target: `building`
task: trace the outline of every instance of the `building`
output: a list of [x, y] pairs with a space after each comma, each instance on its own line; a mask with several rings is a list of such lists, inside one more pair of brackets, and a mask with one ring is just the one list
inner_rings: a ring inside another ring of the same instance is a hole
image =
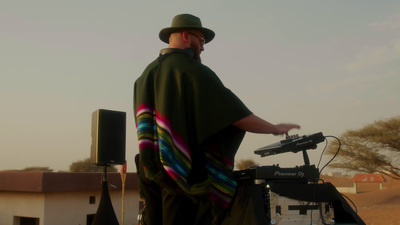
[[[102, 185], [103, 173], [34, 172], [10, 171], [0, 172], [0, 225], [91, 225], [100, 201]], [[136, 173], [127, 173], [125, 185], [124, 198], [124, 225], [133, 225], [137, 224], [137, 217], [139, 210], [139, 193]], [[118, 173], [108, 173], [107, 177], [109, 193], [116, 216], [120, 225], [122, 220], [122, 186], [121, 175]]]

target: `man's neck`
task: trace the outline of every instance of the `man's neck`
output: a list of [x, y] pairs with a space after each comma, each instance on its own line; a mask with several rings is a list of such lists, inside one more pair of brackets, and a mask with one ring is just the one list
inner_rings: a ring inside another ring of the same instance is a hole
[[194, 53], [192, 49], [188, 48], [187, 49], [173, 48], [165, 48], [160, 51], [160, 55], [172, 53], [178, 52], [179, 53], [183, 53], [188, 55], [193, 58], [194, 57]]

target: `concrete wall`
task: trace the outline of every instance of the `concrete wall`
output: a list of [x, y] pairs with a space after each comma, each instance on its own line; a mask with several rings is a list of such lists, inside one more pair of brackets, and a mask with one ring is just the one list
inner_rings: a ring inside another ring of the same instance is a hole
[[[43, 218], [44, 214], [44, 195], [41, 193], [29, 193], [7, 192], [0, 192], [0, 225], [14, 225], [14, 216], [23, 217]], [[41, 219], [39, 225], [44, 225]]]
[[[14, 225], [15, 217], [28, 217], [39, 218], [39, 225], [86, 225], [87, 215], [96, 213], [101, 197], [101, 191], [83, 191], [79, 192], [61, 192], [39, 193], [7, 192], [0, 192], [0, 225]], [[132, 225], [137, 224], [137, 218], [139, 207], [139, 195], [137, 190], [125, 190], [125, 207], [124, 225]], [[117, 217], [121, 225], [122, 211], [122, 199], [121, 190], [109, 190], [114, 210]], [[95, 204], [89, 204], [90, 196], [95, 196]]]
[[349, 193], [356, 194], [356, 189], [353, 187], [336, 187], [337, 190], [341, 193]]
[[[137, 224], [137, 220], [139, 209], [139, 201], [140, 197], [138, 191], [128, 191], [130, 192], [125, 191], [124, 206], [124, 225], [135, 225]], [[122, 213], [122, 197], [121, 191], [114, 191], [110, 190], [110, 196], [112, 200], [113, 207], [120, 225], [121, 225]]]
[[[45, 199], [45, 208], [44, 225], [59, 224], [61, 225], [66, 224], [77, 224], [86, 225], [86, 218], [88, 214], [95, 214], [97, 209], [98, 203], [100, 200], [100, 192], [96, 191], [97, 192], [71, 192], [51, 193], [47, 193]], [[96, 204], [89, 204], [89, 196], [96, 196]]]

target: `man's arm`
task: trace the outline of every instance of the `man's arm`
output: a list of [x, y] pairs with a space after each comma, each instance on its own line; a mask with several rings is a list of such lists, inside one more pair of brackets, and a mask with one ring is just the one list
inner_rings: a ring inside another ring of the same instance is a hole
[[257, 133], [272, 134], [277, 135], [284, 134], [288, 135], [289, 130], [294, 129], [300, 129], [300, 126], [296, 124], [279, 124], [275, 125], [268, 122], [264, 120], [253, 114], [250, 115], [232, 124], [237, 127], [248, 132]]

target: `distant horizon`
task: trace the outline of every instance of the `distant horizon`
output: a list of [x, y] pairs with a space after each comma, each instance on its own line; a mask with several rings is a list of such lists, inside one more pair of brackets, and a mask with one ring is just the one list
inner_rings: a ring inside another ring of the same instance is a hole
[[[382, 2], [374, 1], [257, 1], [253, 2], [233, 1], [219, 1], [185, 2], [173, 0], [160, 7], [160, 3], [127, 1], [115, 3], [103, 0], [78, 2], [44, 0], [19, 2], [5, 0], [0, 9], [2, 34], [0, 38], [0, 94], [1, 109], [0, 124], [0, 149], [2, 153], [0, 169], [20, 169], [33, 166], [47, 166], [55, 170], [68, 170], [70, 163], [90, 157], [91, 133], [91, 114], [98, 109], [107, 109], [127, 112], [126, 155], [128, 171], [135, 171], [134, 156], [139, 152], [133, 112], [133, 85], [147, 65], [157, 57], [161, 49], [168, 46], [157, 38], [161, 28], [169, 27], [174, 16], [181, 13], [190, 13], [199, 17], [203, 25], [216, 33], [215, 38], [204, 46], [205, 50], [201, 55], [203, 63], [212, 69], [227, 87], [233, 91], [255, 114], [272, 123], [298, 123], [302, 128], [290, 134], [306, 135], [319, 132], [338, 137], [348, 129], [358, 129], [377, 120], [398, 116], [400, 111], [400, 69], [398, 65], [400, 58], [400, 2], [391, 0]], [[302, 155], [291, 153], [261, 158], [254, 154], [254, 150], [281, 140], [283, 136], [264, 135], [247, 133], [236, 156], [236, 160], [251, 158], [261, 165], [271, 165], [278, 164], [282, 167], [291, 167], [304, 164]], [[318, 148], [309, 152], [311, 164], [318, 164], [324, 145], [319, 143]], [[331, 156], [323, 155], [322, 165], [329, 160]]]

